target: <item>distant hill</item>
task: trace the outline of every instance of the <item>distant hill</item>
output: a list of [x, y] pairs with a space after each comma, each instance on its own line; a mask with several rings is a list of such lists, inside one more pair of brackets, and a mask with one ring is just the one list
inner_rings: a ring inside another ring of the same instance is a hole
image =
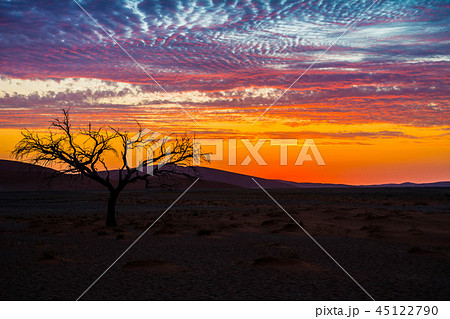
[[[49, 168], [21, 162], [8, 160], [0, 160], [0, 191], [32, 191], [49, 190], [64, 191], [87, 190], [106, 190], [103, 186], [87, 178], [81, 178], [81, 176], [72, 174], [59, 174], [56, 170]], [[186, 188], [193, 182], [192, 178], [173, 176], [175, 177], [155, 178], [151, 185], [153, 187], [160, 188], [163, 183], [164, 187], [173, 188]], [[235, 188], [240, 186], [208, 180], [201, 179], [194, 186], [198, 188], [211, 188], [215, 189], [220, 188]], [[138, 190], [145, 189], [145, 184], [143, 181], [127, 185], [126, 189], [131, 190]], [[113, 181], [118, 178], [117, 171], [111, 171], [111, 178]], [[105, 176], [105, 172], [98, 173]]]
[[381, 184], [369, 185], [362, 185], [359, 187], [372, 187], [376, 188], [383, 187], [395, 187], [399, 188], [412, 187], [450, 187], [450, 181], [441, 181], [441, 182], [421, 183], [413, 183], [409, 182], [401, 183], [396, 184], [396, 183]]
[[0, 191], [28, 191], [51, 190], [87, 190], [96, 189], [97, 187], [96, 183], [85, 178], [81, 179], [79, 176], [66, 174], [60, 175], [56, 170], [40, 166], [16, 161], [4, 160], [0, 160]]
[[361, 185], [356, 186], [343, 184], [319, 183], [295, 182], [290, 181], [266, 179], [222, 170], [205, 167], [198, 167], [197, 169], [201, 179], [226, 183], [245, 188], [258, 188], [258, 187], [251, 178], [253, 178], [264, 187], [271, 188], [339, 188], [362, 187], [368, 188], [375, 187], [450, 187], [450, 181], [435, 182], [429, 183], [412, 183], [408, 182], [399, 184], [389, 183], [391, 184]]
[[265, 188], [315, 188], [338, 187], [350, 187], [352, 186], [341, 184], [333, 184], [311, 183], [300, 183], [288, 181], [280, 180], [266, 179], [222, 170], [205, 167], [198, 167], [197, 170], [201, 179], [225, 183], [230, 184], [244, 188], [259, 188], [258, 185], [251, 179], [253, 178]]
[[[57, 171], [40, 166], [16, 161], [6, 160], [0, 160], [0, 191], [28, 191], [51, 190], [104, 190], [102, 186], [86, 178], [81, 179], [79, 175], [61, 174], [55, 177]], [[178, 171], [186, 173], [193, 173], [201, 179], [195, 185], [196, 188], [212, 189], [225, 188], [259, 188], [252, 179], [253, 178], [265, 188], [347, 188], [351, 187], [376, 188], [386, 187], [390, 188], [399, 187], [450, 187], [450, 181], [446, 181], [430, 183], [412, 183], [390, 184], [368, 185], [354, 186], [342, 184], [306, 183], [299, 183], [290, 181], [266, 179], [222, 170], [205, 167], [196, 167], [194, 173], [191, 168], [181, 167], [175, 167]], [[155, 179], [152, 183], [154, 187], [160, 187], [161, 183], [166, 184], [174, 188], [185, 188], [191, 184], [194, 179], [181, 176], [176, 176], [169, 178]], [[144, 189], [144, 182], [127, 185], [127, 189]], [[112, 180], [117, 180], [118, 176], [118, 171], [113, 171], [109, 173]], [[105, 171], [99, 174], [106, 175]]]

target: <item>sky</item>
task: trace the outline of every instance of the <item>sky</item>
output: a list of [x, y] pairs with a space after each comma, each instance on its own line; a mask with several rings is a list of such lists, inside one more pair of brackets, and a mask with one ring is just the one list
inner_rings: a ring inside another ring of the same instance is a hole
[[[59, 0], [55, 1], [0, 1], [0, 157], [7, 159], [23, 128], [43, 130], [62, 108], [70, 108], [75, 124], [110, 125], [130, 131], [136, 130], [136, 120], [145, 127], [159, 132], [194, 133], [197, 137], [223, 139], [226, 147], [229, 139], [236, 139], [238, 146], [237, 165], [228, 165], [226, 150], [223, 161], [213, 161], [212, 167], [269, 178], [308, 182], [367, 184], [394, 182], [428, 182], [450, 180], [450, 111], [449, 107], [450, 41], [450, 1], [410, 0], [224, 1], [83, 1]], [[247, 165], [240, 165], [248, 153], [240, 139], [250, 139], [254, 145], [258, 139], [267, 139], [260, 152], [268, 164], [260, 167], [254, 159]], [[313, 139], [326, 165], [318, 165], [314, 157], [300, 166], [294, 164], [305, 139]], [[269, 145], [271, 139], [298, 139], [298, 146], [288, 146], [288, 165], [280, 165], [280, 146]]]

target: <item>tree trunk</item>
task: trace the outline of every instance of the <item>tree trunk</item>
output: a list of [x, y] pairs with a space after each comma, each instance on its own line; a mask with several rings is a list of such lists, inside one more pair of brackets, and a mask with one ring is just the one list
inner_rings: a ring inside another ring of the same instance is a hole
[[110, 196], [108, 200], [107, 215], [106, 222], [106, 226], [110, 227], [115, 226], [117, 226], [116, 217], [116, 211], [115, 211], [117, 199], [119, 194], [115, 192], [110, 192]]

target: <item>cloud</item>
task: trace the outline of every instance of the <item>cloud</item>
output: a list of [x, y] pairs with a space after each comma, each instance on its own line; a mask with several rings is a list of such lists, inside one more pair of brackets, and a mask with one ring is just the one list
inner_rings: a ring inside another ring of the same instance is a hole
[[372, 131], [368, 132], [362, 131], [345, 131], [331, 132], [309, 131], [304, 131], [300, 130], [300, 131], [294, 133], [290, 132], [271, 132], [267, 134], [267, 138], [291, 138], [304, 139], [308, 138], [327, 139], [333, 139], [346, 140], [351, 141], [355, 143], [360, 143], [361, 138], [363, 140], [378, 138], [404, 138], [415, 139], [419, 137], [411, 135], [405, 133], [400, 131]]
[[[267, 108], [344, 30], [372, 4], [372, 0], [264, 1], [203, 1], [172, 0], [162, 1], [79, 1], [86, 9], [181, 105], [207, 111], [204, 116], [214, 118], [213, 109], [220, 118], [252, 116]], [[450, 66], [448, 31], [450, 7], [443, 1], [409, 0], [401, 1], [387, 0], [377, 2], [340, 41], [283, 96], [270, 112], [272, 119], [283, 120], [294, 117], [321, 122], [373, 122], [414, 123], [418, 125], [445, 125], [449, 119], [449, 82], [446, 75]], [[1, 76], [0, 113], [19, 107], [33, 114], [44, 108], [56, 109], [65, 106], [76, 106], [87, 112], [91, 109], [117, 110], [122, 113], [180, 110], [173, 102], [72, 0], [55, 1], [0, 1]], [[24, 80], [15, 86], [5, 83]]]

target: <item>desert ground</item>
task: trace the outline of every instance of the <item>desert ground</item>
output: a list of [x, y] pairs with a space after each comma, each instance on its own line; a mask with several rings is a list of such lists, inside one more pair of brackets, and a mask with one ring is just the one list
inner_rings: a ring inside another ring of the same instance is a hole
[[[83, 296], [82, 300], [368, 300], [368, 296], [260, 189], [190, 189], [114, 266]], [[449, 300], [450, 294], [450, 188], [403, 188], [387, 189], [344, 188], [340, 189], [272, 189], [268, 190], [296, 220], [377, 300]], [[75, 300], [180, 194], [182, 190], [123, 191], [117, 207], [118, 227], [109, 228], [104, 226], [107, 193], [102, 192], [82, 191], [0, 192], [0, 271], [2, 275], [0, 294], [1, 300]]]

